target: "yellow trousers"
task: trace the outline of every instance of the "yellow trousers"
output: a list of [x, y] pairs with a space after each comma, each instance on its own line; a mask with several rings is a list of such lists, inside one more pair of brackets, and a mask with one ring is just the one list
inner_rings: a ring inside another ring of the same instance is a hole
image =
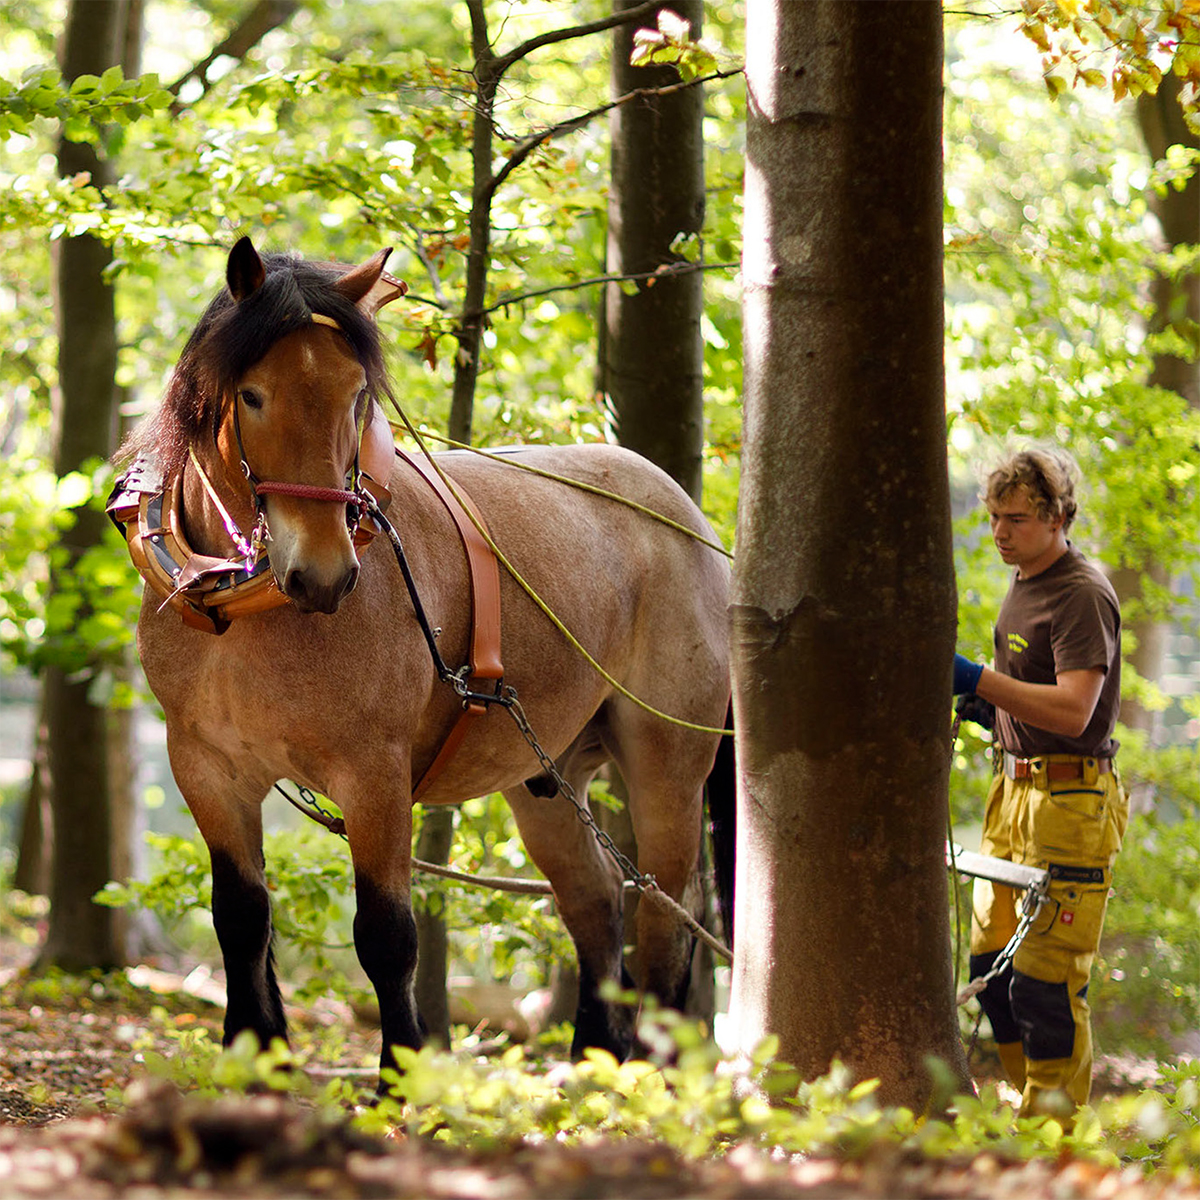
[[[1128, 822], [1128, 799], [1116, 772], [1099, 773], [1093, 761], [1051, 755], [1038, 761], [1079, 763], [1079, 777], [1049, 781], [1044, 770], [1019, 781], [997, 773], [988, 794], [981, 853], [1050, 871], [1049, 897], [1009, 965], [980, 995], [1010, 1080], [1022, 1093], [1021, 1116], [1045, 1112], [1064, 1117], [1089, 1098], [1093, 1057], [1088, 984], [1103, 925], [1114, 860]], [[971, 941], [971, 978], [987, 974], [1017, 927], [1019, 899], [1013, 888], [978, 879], [974, 884]]]

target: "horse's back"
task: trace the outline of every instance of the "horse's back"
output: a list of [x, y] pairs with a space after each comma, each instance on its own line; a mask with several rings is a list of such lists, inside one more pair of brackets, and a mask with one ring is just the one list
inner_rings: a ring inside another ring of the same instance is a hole
[[[574, 595], [568, 606], [599, 620], [650, 623], [663, 621], [686, 624], [688, 617], [716, 627], [707, 634], [724, 642], [730, 571], [716, 536], [701, 510], [670, 476], [641, 455], [619, 446], [601, 444], [525, 447], [502, 453], [500, 461], [462, 450], [437, 456], [447, 473], [466, 488], [483, 513], [503, 554], [522, 561], [549, 585]], [[659, 515], [683, 529], [659, 521]]]

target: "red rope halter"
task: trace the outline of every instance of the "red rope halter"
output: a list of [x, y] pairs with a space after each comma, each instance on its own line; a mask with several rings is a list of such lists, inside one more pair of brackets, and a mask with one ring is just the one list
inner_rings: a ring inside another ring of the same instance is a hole
[[343, 503], [356, 506], [360, 509], [364, 508], [366, 503], [360, 495], [351, 490], [331, 488], [295, 483], [266, 481], [256, 483], [254, 489], [256, 496], [275, 494], [334, 503]]

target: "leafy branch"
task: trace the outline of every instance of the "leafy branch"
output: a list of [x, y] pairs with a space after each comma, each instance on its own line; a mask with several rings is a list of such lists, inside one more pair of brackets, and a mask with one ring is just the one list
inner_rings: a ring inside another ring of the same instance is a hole
[[171, 105], [171, 94], [161, 87], [157, 75], [149, 74], [126, 80], [119, 65], [110, 68], [101, 75], [81, 74], [67, 86], [57, 68], [37, 66], [25, 72], [18, 87], [0, 80], [0, 138], [12, 133], [23, 135], [30, 133], [34, 119], [41, 118], [60, 121], [64, 136], [71, 141], [95, 142], [103, 125], [125, 124]]
[[288, 21], [299, 7], [298, 0], [258, 0], [240, 23], [202, 60], [193, 66], [167, 89], [176, 99], [172, 112], [179, 112], [185, 105], [177, 99], [185, 84], [197, 79], [202, 87], [201, 96], [206, 95], [211, 86], [208, 71], [219, 58], [226, 57], [241, 60], [270, 32]]
[[659, 87], [635, 89], [611, 101], [558, 123], [526, 138], [519, 143], [490, 181], [487, 194], [493, 195], [498, 188], [529, 156], [535, 149], [559, 136], [577, 131], [596, 118], [604, 115], [637, 99], [663, 97], [717, 80], [729, 78], [744, 73], [743, 67], [717, 71], [674, 84]]
[[[1093, 87], [1111, 86], [1114, 99], [1156, 92], [1166, 69], [1180, 79], [1179, 101], [1189, 127], [1200, 132], [1200, 10], [1194, 4], [1165, 2], [1152, 6], [1140, 6], [1127, 0], [1022, 0], [1021, 30], [1042, 52], [1043, 78], [1053, 97], [1080, 83]], [[1099, 52], [1115, 56], [1110, 75], [1088, 62]]]
[[563, 291], [573, 291], [609, 283], [636, 283], [645, 282], [649, 286], [667, 279], [703, 271], [735, 270], [741, 265], [736, 262], [706, 263], [682, 262], [667, 264], [651, 272], [619, 274], [606, 274], [503, 296], [481, 310], [481, 315], [487, 315], [525, 301]]

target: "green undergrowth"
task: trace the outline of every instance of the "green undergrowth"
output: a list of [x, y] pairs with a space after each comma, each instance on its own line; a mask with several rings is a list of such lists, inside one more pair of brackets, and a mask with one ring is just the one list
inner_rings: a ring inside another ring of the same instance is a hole
[[[647, 1059], [620, 1063], [608, 1053], [591, 1049], [579, 1063], [544, 1058], [537, 1044], [511, 1046], [496, 1055], [397, 1048], [398, 1071], [385, 1072], [389, 1093], [380, 1099], [365, 1091], [362, 1079], [314, 1080], [304, 1073], [305, 1060], [279, 1043], [261, 1054], [249, 1035], [222, 1052], [203, 1029], [181, 1032], [176, 1055], [146, 1055], [148, 1070], [196, 1093], [267, 1088], [290, 1092], [319, 1107], [349, 1111], [361, 1129], [484, 1152], [548, 1143], [581, 1144], [600, 1138], [654, 1140], [692, 1158], [721, 1155], [743, 1144], [778, 1153], [856, 1160], [885, 1149], [932, 1159], [959, 1159], [985, 1153], [1007, 1160], [1069, 1156], [1114, 1168], [1138, 1164], [1148, 1173], [1193, 1176], [1200, 1171], [1200, 1062], [1162, 1068], [1156, 1088], [1102, 1100], [1079, 1111], [1071, 1130], [1052, 1118], [1019, 1119], [993, 1086], [985, 1086], [976, 1097], [942, 1093], [945, 1115], [933, 1117], [879, 1104], [876, 1081], [855, 1082], [840, 1063], [821, 1079], [804, 1083], [794, 1069], [777, 1060], [775, 1039], [766, 1039], [751, 1056], [737, 1063], [721, 1053], [698, 1025], [672, 1013], [651, 1013], [641, 1024], [642, 1042], [654, 1048]], [[931, 1063], [936, 1097], [949, 1074], [940, 1064]]]

